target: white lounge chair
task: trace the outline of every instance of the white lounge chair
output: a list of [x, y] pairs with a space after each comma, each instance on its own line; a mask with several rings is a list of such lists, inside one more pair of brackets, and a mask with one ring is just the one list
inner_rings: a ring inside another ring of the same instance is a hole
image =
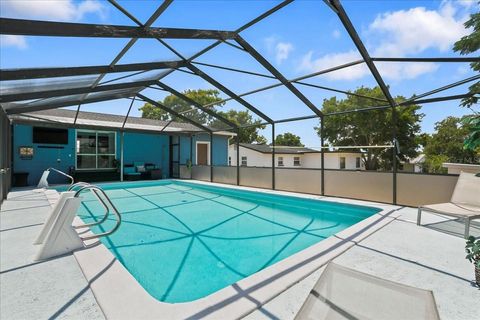
[[449, 216], [465, 219], [465, 233], [464, 231], [465, 238], [468, 238], [469, 234], [471, 220], [480, 218], [480, 177], [478, 177], [472, 173], [461, 172], [449, 203], [443, 203], [418, 206], [417, 225], [421, 225], [421, 214], [423, 210], [426, 210]]
[[294, 319], [299, 320], [340, 319], [368, 319], [372, 320], [379, 319], [399, 320], [414, 319], [435, 320], [440, 319], [432, 291], [430, 291], [408, 286], [382, 279], [332, 263], [329, 263], [298, 313]]

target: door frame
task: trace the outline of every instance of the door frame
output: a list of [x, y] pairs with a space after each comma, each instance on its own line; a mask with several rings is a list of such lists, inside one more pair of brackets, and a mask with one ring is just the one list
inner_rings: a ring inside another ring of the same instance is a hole
[[211, 162], [210, 155], [210, 142], [208, 141], [196, 141], [195, 146], [195, 164], [198, 165], [198, 144], [206, 144], [207, 146], [207, 166], [210, 166]]

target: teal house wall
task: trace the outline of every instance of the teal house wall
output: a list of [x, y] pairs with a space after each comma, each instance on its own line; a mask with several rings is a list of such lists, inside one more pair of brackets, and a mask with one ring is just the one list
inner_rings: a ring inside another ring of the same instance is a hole
[[[33, 144], [33, 127], [28, 125], [13, 124], [13, 166], [14, 172], [28, 172], [28, 185], [37, 185], [44, 170], [53, 167], [68, 173], [70, 167], [75, 165], [75, 129], [68, 129], [68, 145], [48, 144]], [[20, 159], [19, 150], [20, 146], [33, 147], [34, 151], [33, 158], [28, 160]], [[48, 179], [50, 183], [65, 183], [68, 179], [56, 173], [52, 172]]]
[[[29, 185], [36, 185], [45, 169], [52, 167], [68, 173], [70, 168], [75, 168], [76, 151], [75, 149], [76, 129], [68, 129], [68, 144], [63, 145], [53, 144], [33, 144], [33, 127], [29, 125], [13, 124], [13, 172], [29, 172], [28, 181]], [[162, 169], [163, 178], [169, 178], [170, 168], [170, 136], [165, 134], [152, 134], [129, 132], [124, 132], [124, 164], [132, 164], [136, 161], [155, 164]], [[180, 135], [180, 164], [184, 166], [190, 158], [195, 166], [196, 141], [203, 141], [210, 142], [209, 134], [196, 134], [192, 138], [188, 135]], [[213, 136], [213, 165], [223, 166], [228, 164], [228, 136]], [[20, 159], [19, 150], [20, 146], [33, 147], [34, 154], [32, 159]], [[54, 184], [65, 183], [69, 180], [58, 174], [52, 172], [49, 177], [49, 183]], [[116, 142], [116, 158], [120, 161], [120, 145], [121, 133], [117, 131]]]
[[[213, 136], [213, 158], [212, 165], [217, 166], [224, 166], [228, 164], [228, 136]], [[196, 148], [195, 146], [197, 141], [208, 142], [210, 141], [210, 136], [207, 134], [197, 134], [193, 136], [193, 145], [194, 145], [192, 158], [192, 162], [195, 166], [196, 152]]]
[[[133, 164], [133, 162], [137, 162], [152, 163], [162, 169], [162, 177], [169, 178], [169, 135], [164, 135], [146, 134], [142, 133], [124, 132], [124, 164]], [[117, 133], [117, 151], [116, 149], [117, 159], [120, 159], [120, 133]]]

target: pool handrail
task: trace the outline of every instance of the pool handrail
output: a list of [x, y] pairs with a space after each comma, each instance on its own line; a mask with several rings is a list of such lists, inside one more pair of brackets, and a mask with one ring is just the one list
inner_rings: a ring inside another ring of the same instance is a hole
[[91, 185], [91, 184], [87, 182], [83, 182], [81, 181], [70, 185], [67, 190], [68, 191], [73, 191], [74, 188], [84, 186]]
[[38, 184], [38, 188], [43, 187], [48, 188], [48, 182], [47, 180], [48, 176], [48, 172], [53, 171], [54, 171], [70, 179], [70, 185], [72, 185], [75, 183], [75, 179], [70, 175], [65, 173], [65, 172], [59, 170], [52, 167], [51, 167], [44, 171], [39, 183]]
[[[74, 197], [78, 197], [83, 190], [92, 190], [96, 196], [101, 202], [104, 206], [108, 208], [108, 207], [98, 194], [94, 191], [100, 192], [105, 198], [108, 203], [112, 208], [115, 215], [117, 219], [115, 226], [109, 231], [84, 237], [80, 237], [83, 241], [110, 235], [114, 233], [120, 226], [122, 220], [119, 212], [112, 202], [103, 189], [97, 186], [93, 185], [85, 185], [75, 192]], [[104, 222], [107, 218], [109, 214], [109, 210], [106, 215], [99, 221], [101, 222], [96, 222], [92, 224], [87, 225], [83, 225], [84, 228], [86, 226], [97, 225]]]
[[[101, 220], [91, 223], [79, 225], [75, 226], [76, 229], [80, 228], [89, 227], [96, 225], [102, 224], [107, 219], [110, 212], [110, 208], [108, 206], [102, 198], [98, 193], [97, 189], [95, 189], [95, 188], [99, 188], [98, 186], [87, 183], [83, 183], [83, 185], [81, 185], [82, 190], [83, 190], [87, 189], [91, 191], [97, 199], [101, 203], [105, 210], [105, 214]], [[85, 188], [89, 186], [91, 186], [96, 187], [94, 188]], [[71, 188], [70, 187], [68, 191], [74, 191], [76, 190], [71, 190]], [[79, 185], [77, 184], [77, 186], [81, 186]], [[75, 186], [74, 184], [72, 187]]]

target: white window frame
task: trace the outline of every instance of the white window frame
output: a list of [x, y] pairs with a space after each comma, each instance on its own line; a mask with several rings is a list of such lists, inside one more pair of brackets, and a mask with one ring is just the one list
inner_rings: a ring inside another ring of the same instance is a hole
[[[115, 131], [90, 130], [84, 129], [76, 129], [75, 132], [75, 170], [81, 171], [96, 170], [102, 171], [103, 170], [110, 170], [115, 169], [115, 167], [107, 168], [98, 168], [98, 133], [114, 133], [114, 154], [100, 154], [103, 155], [112, 156], [117, 157], [117, 132]], [[78, 131], [82, 132], [86, 132], [95, 133], [96, 138], [96, 153], [78, 153], [77, 149], [78, 137]], [[77, 164], [78, 156], [95, 156], [95, 168], [78, 168]]]
[[[246, 156], [241, 156], [241, 166], [246, 166], [244, 167], [248, 166], [248, 157]], [[245, 160], [245, 165], [244, 163]]]
[[210, 155], [210, 142], [208, 141], [196, 141], [195, 146], [195, 165], [198, 165], [198, 145], [201, 144], [207, 144], [207, 166], [210, 166], [211, 162]]
[[[301, 157], [299, 156], [294, 156], [293, 159], [293, 165], [297, 167], [301, 166]], [[296, 162], [296, 159], [298, 159], [298, 164], [294, 163]]]
[[[361, 168], [361, 157], [356, 157], [355, 162], [356, 160], [356, 168], [359, 169]], [[358, 165], [357, 167], [357, 163], [358, 161]]]
[[284, 158], [283, 156], [279, 156], [277, 159], [277, 166], [279, 167], [283, 167], [284, 165]]

